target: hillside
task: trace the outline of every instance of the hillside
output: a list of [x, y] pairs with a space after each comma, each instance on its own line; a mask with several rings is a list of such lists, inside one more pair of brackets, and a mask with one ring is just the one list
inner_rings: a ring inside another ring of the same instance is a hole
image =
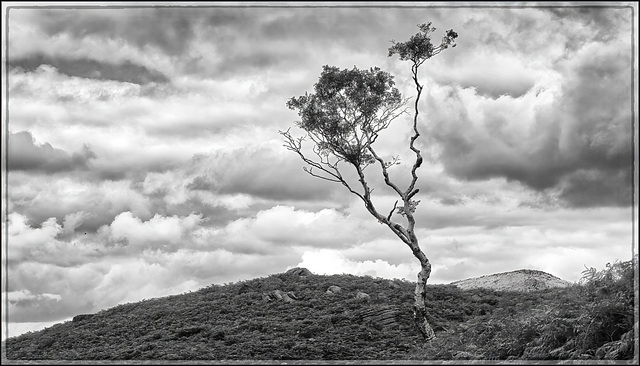
[[598, 290], [603, 284], [594, 280], [586, 285], [518, 293], [480, 289], [464, 290], [452, 285], [429, 285], [429, 315], [438, 339], [425, 345], [412, 323], [413, 282], [344, 275], [321, 276], [300, 268], [262, 278], [223, 285], [213, 285], [194, 292], [121, 305], [93, 314], [78, 315], [73, 320], [6, 340], [2, 363], [23, 360], [387, 360], [548, 359], [633, 359], [633, 271], [628, 265], [622, 275], [606, 284], [610, 291], [604, 300]]
[[568, 287], [570, 283], [543, 271], [526, 270], [520, 270], [489, 275], [452, 282], [451, 284], [466, 290], [471, 289], [484, 288], [499, 291], [511, 291], [528, 292], [537, 291], [550, 288], [555, 288]]

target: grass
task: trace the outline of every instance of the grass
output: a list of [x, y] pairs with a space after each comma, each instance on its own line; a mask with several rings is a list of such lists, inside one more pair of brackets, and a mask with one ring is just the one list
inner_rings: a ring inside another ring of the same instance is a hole
[[[633, 359], [634, 290], [633, 267], [629, 260], [599, 272], [583, 284], [528, 293], [491, 291], [483, 289], [462, 290], [450, 285], [430, 285], [429, 290], [430, 321], [439, 338], [429, 343], [423, 342], [412, 321], [413, 282], [344, 275], [316, 275], [300, 276], [283, 273], [225, 285], [213, 285], [194, 292], [120, 305], [86, 317], [7, 339], [5, 352], [7, 360], [462, 360], [466, 359], [501, 360]], [[266, 298], [276, 290], [292, 293], [296, 300], [292, 302]], [[394, 320], [385, 323], [371, 314], [381, 314], [385, 310]], [[337, 294], [326, 294], [327, 287], [334, 285], [342, 288]], [[366, 292], [371, 298], [359, 299], [355, 296], [358, 291]]]

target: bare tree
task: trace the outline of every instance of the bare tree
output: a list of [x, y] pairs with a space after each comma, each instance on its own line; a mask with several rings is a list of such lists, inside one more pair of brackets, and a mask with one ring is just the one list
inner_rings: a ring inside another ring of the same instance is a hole
[[[394, 86], [393, 76], [375, 67], [368, 70], [348, 69], [341, 70], [336, 67], [324, 66], [318, 82], [314, 86], [314, 93], [292, 98], [286, 103], [289, 108], [297, 111], [301, 119], [295, 124], [307, 133], [304, 137], [294, 138], [289, 131], [279, 131], [285, 138], [285, 147], [294, 152], [307, 164], [303, 171], [317, 178], [342, 184], [350, 192], [361, 199], [369, 213], [386, 226], [408, 246], [421, 265], [415, 289], [414, 319], [421, 333], [427, 341], [435, 339], [435, 334], [427, 319], [426, 299], [427, 281], [431, 272], [431, 265], [427, 257], [421, 249], [415, 231], [415, 211], [420, 201], [413, 199], [419, 191], [416, 187], [417, 171], [423, 161], [420, 150], [414, 145], [420, 134], [418, 128], [419, 103], [423, 87], [418, 80], [418, 70], [425, 61], [449, 47], [455, 47], [456, 34], [452, 29], [446, 32], [440, 44], [435, 47], [431, 42], [431, 34], [436, 29], [430, 23], [418, 25], [420, 32], [414, 35], [406, 42], [398, 43], [394, 41], [389, 49], [389, 57], [398, 54], [401, 60], [411, 61], [411, 71], [417, 94], [414, 103], [413, 134], [409, 142], [409, 147], [416, 157], [410, 171], [411, 179], [406, 189], [402, 189], [390, 179], [388, 171], [390, 167], [399, 163], [399, 157], [395, 156], [389, 161], [384, 161], [373, 147], [381, 131], [385, 130], [394, 119], [407, 112], [407, 101]], [[385, 183], [399, 198], [385, 216], [375, 205], [371, 196], [372, 190], [365, 175], [366, 168], [372, 165], [379, 165]], [[357, 182], [348, 182], [341, 172], [344, 165], [352, 167], [357, 175]], [[312, 152], [303, 152], [303, 142], [308, 139], [313, 142]], [[403, 224], [392, 219], [394, 213], [404, 217]]]

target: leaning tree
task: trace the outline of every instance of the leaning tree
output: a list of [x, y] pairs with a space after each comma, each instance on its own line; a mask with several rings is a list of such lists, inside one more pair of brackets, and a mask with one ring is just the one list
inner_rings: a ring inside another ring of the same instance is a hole
[[[418, 178], [417, 171], [424, 159], [416, 145], [416, 141], [420, 135], [418, 128], [419, 103], [423, 88], [418, 79], [419, 68], [424, 62], [445, 49], [455, 46], [456, 33], [452, 30], [446, 31], [439, 46], [431, 43], [431, 35], [435, 30], [430, 23], [418, 25], [420, 31], [405, 42], [392, 42], [388, 56], [398, 55], [402, 61], [410, 61], [413, 82], [417, 93], [414, 103], [412, 136], [409, 141], [409, 148], [416, 157], [410, 171], [409, 185], [404, 189], [392, 181], [388, 172], [390, 167], [400, 163], [397, 155], [387, 162], [377, 153], [373, 146], [380, 132], [388, 128], [392, 121], [407, 111], [407, 101], [394, 86], [393, 76], [375, 67], [368, 70], [350, 69], [342, 70], [336, 67], [324, 66], [318, 82], [314, 85], [314, 92], [290, 99], [286, 104], [290, 109], [297, 110], [301, 120], [294, 123], [307, 133], [303, 136], [296, 138], [288, 131], [279, 131], [285, 138], [285, 147], [294, 152], [308, 165], [303, 168], [308, 174], [321, 179], [342, 184], [350, 192], [363, 201], [365, 207], [380, 223], [385, 225], [408, 246], [421, 265], [415, 289], [414, 319], [421, 333], [427, 341], [435, 339], [435, 334], [426, 317], [426, 284], [431, 272], [431, 265], [425, 253], [421, 250], [415, 230], [415, 211], [420, 201], [415, 199], [418, 189], [416, 185]], [[372, 202], [372, 190], [364, 171], [371, 165], [378, 166], [385, 183], [399, 198], [385, 215]], [[344, 176], [345, 166], [357, 175], [357, 182]], [[312, 150], [303, 150], [303, 142], [309, 139], [313, 143]], [[404, 218], [397, 222], [394, 213]]]

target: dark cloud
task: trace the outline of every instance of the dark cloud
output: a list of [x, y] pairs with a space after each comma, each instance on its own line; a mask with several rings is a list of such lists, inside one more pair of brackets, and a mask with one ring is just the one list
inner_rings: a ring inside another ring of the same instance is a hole
[[219, 153], [208, 156], [199, 156], [194, 158], [194, 164], [205, 164], [210, 161], [212, 167], [206, 175], [198, 175], [186, 186], [192, 190], [203, 190], [226, 194], [245, 194], [271, 200], [322, 200], [329, 199], [336, 188], [341, 189], [339, 185], [317, 179], [306, 174], [301, 168], [305, 165], [292, 153], [285, 155], [267, 148], [242, 148], [229, 153]]
[[171, 55], [179, 55], [185, 53], [194, 37], [194, 20], [198, 19], [202, 10], [190, 8], [175, 8], [167, 9], [150, 7], [135, 9], [131, 8], [79, 9], [38, 9], [38, 25], [43, 31], [52, 36], [68, 35], [76, 39], [80, 39], [93, 36], [113, 40], [124, 40], [142, 49], [149, 46], [156, 47]]
[[[343, 54], [345, 58], [360, 54], [376, 54], [379, 60], [385, 61], [390, 41], [394, 38], [405, 37], [417, 31], [416, 24], [424, 22], [425, 17], [438, 18], [438, 11], [430, 9], [410, 10], [399, 8], [318, 8], [301, 6], [299, 7], [276, 8], [212, 9], [203, 24], [204, 38], [218, 49], [218, 60], [213, 64], [203, 59], [193, 59], [195, 69], [206, 72], [217, 77], [226, 77], [239, 73], [254, 72], [275, 67], [281, 67], [294, 69], [311, 61], [316, 63], [320, 67], [336, 57], [326, 52], [339, 47], [350, 51]], [[396, 19], [404, 19], [398, 25]], [[366, 67], [374, 65], [362, 65]]]
[[48, 174], [71, 171], [80, 169], [87, 170], [89, 161], [97, 157], [88, 145], [84, 145], [81, 151], [70, 154], [63, 150], [55, 148], [50, 143], [37, 144], [29, 131], [24, 131], [16, 133], [10, 133], [9, 137], [8, 160], [8, 166], [9, 170], [36, 171], [44, 172]]
[[609, 7], [597, 6], [590, 7], [586, 6], [578, 7], [555, 7], [541, 8], [542, 11], [546, 11], [554, 15], [557, 20], [571, 20], [579, 22], [583, 26], [596, 31], [595, 39], [599, 41], [609, 41], [617, 36], [621, 24], [629, 24], [633, 10], [631, 6], [625, 7], [613, 6]]
[[633, 202], [633, 188], [632, 169], [619, 170], [612, 173], [593, 169], [591, 170], [579, 170], [569, 175], [566, 180], [566, 186], [561, 192], [560, 197], [563, 199], [572, 207], [617, 206], [623, 207], [630, 206]]
[[567, 204], [579, 206], [627, 206], [632, 204], [631, 179], [633, 168], [633, 121], [631, 111], [632, 92], [630, 75], [631, 65], [631, 48], [622, 35], [620, 43], [606, 44], [591, 43], [557, 66], [564, 75], [561, 84], [561, 92], [550, 105], [537, 107], [534, 112], [532, 121], [521, 121], [495, 109], [480, 109], [480, 114], [470, 115], [459, 89], [450, 87], [447, 99], [436, 108], [453, 112], [437, 123], [431, 124], [429, 134], [442, 148], [441, 159], [447, 171], [459, 179], [482, 180], [498, 176], [517, 181], [539, 191], [554, 187], [563, 190], [560, 196]]
[[27, 71], [33, 71], [42, 65], [49, 65], [54, 67], [61, 73], [70, 76], [101, 80], [112, 80], [132, 83], [143, 85], [155, 82], [164, 83], [170, 81], [167, 77], [158, 71], [150, 69], [144, 66], [135, 64], [129, 61], [116, 64], [90, 59], [83, 58], [77, 59], [66, 58], [62, 56], [49, 56], [42, 54], [38, 54], [23, 58], [9, 60], [9, 66], [13, 68], [20, 68]]

